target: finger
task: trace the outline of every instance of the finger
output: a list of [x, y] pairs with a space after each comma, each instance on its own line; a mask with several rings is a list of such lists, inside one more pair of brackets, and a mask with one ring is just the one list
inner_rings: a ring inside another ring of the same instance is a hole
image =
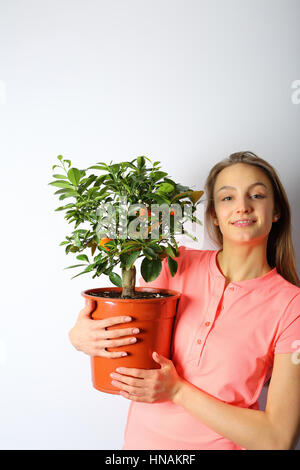
[[119, 374], [113, 372], [113, 373], [109, 374], [112, 379], [128, 385], [130, 385], [134, 387], [143, 387], [145, 383], [143, 378], [142, 380], [141, 378], [138, 379]]
[[86, 299], [86, 305], [81, 309], [80, 314], [81, 317], [90, 317], [91, 312], [95, 309], [95, 304], [96, 302], [91, 299]]
[[[121, 374], [128, 375], [138, 378], [142, 378], [145, 379], [145, 378], [149, 378], [149, 376], [153, 375], [153, 370], [141, 369], [130, 368], [118, 367], [115, 371]], [[154, 370], [157, 371], [157, 369]]]
[[156, 352], [153, 352], [152, 357], [155, 361], [156, 362], [162, 366], [167, 365], [170, 363], [170, 360], [161, 355]]
[[103, 335], [104, 338], [108, 339], [112, 339], [119, 338], [125, 336], [129, 336], [133, 334], [137, 334], [141, 331], [139, 329], [135, 328], [123, 328], [125, 329], [108, 330], [104, 330]]
[[128, 392], [124, 391], [121, 390], [119, 393], [120, 396], [122, 396], [127, 399], [138, 402], [151, 402], [145, 398], [141, 396], [141, 397], [134, 395], [129, 394]]
[[102, 328], [106, 328], [113, 325], [125, 323], [132, 321], [132, 318], [128, 316], [119, 316], [115, 317], [111, 317], [104, 319], [100, 320], [102, 323]]
[[114, 380], [112, 380], [111, 383], [114, 387], [118, 388], [131, 394], [131, 395], [140, 396], [140, 397], [144, 395], [144, 390], [140, 388], [124, 384], [124, 383]]
[[117, 352], [111, 352], [104, 350], [102, 350], [101, 356], [104, 357], [112, 359], [124, 357], [128, 355], [127, 352], [123, 351]]
[[129, 337], [131, 338], [126, 338], [118, 340], [117, 339], [111, 340], [107, 340], [103, 342], [102, 347], [107, 348], [111, 348], [118, 347], [130, 344], [132, 344], [136, 343], [137, 339], [134, 337]]

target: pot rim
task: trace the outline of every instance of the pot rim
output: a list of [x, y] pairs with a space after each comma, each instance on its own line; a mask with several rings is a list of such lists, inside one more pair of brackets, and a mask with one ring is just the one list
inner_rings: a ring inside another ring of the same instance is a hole
[[87, 289], [81, 292], [81, 295], [86, 298], [95, 299], [104, 301], [117, 302], [156, 302], [167, 301], [168, 299], [172, 300], [175, 298], [179, 299], [182, 295], [181, 292], [169, 289], [158, 288], [144, 287], [135, 287], [135, 290], [139, 292], [165, 293], [171, 294], [171, 297], [153, 298], [146, 299], [146, 298], [141, 299], [129, 298], [124, 299], [118, 298], [113, 298], [93, 296], [91, 292], [112, 291], [120, 291], [123, 289], [120, 287], [105, 287], [101, 288], [95, 288]]

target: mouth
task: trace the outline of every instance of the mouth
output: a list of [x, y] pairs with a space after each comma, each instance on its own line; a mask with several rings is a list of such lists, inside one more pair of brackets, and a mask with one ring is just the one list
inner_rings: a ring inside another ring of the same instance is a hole
[[232, 225], [240, 227], [249, 226], [253, 225], [256, 221], [255, 219], [241, 219], [232, 223]]

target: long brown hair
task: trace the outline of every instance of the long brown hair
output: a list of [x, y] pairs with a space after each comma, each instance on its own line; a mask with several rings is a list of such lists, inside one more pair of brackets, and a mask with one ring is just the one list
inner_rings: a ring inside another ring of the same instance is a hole
[[260, 169], [268, 176], [273, 188], [275, 211], [280, 214], [279, 220], [273, 224], [268, 237], [267, 248], [267, 259], [268, 263], [272, 268], [276, 267], [279, 274], [288, 281], [296, 286], [300, 287], [300, 282], [297, 274], [296, 267], [294, 250], [292, 242], [291, 225], [291, 211], [289, 202], [284, 188], [275, 169], [268, 162], [249, 151], [244, 151], [235, 153], [217, 163], [210, 171], [205, 183], [205, 191], [207, 199], [207, 204], [205, 212], [205, 223], [208, 234], [213, 241], [221, 248], [223, 245], [223, 236], [219, 227], [213, 223], [214, 202], [213, 195], [214, 185], [218, 174], [225, 168], [238, 163], [243, 163], [256, 166]]

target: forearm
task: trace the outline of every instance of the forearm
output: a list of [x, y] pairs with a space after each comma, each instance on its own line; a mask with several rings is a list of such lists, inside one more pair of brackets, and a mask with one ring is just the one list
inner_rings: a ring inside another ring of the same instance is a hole
[[184, 380], [182, 380], [173, 401], [187, 410], [192, 415], [204, 424], [226, 438], [240, 446], [248, 450], [270, 450], [276, 448], [276, 443], [274, 429], [265, 411], [248, 409], [239, 407], [225, 403], [206, 393]]

